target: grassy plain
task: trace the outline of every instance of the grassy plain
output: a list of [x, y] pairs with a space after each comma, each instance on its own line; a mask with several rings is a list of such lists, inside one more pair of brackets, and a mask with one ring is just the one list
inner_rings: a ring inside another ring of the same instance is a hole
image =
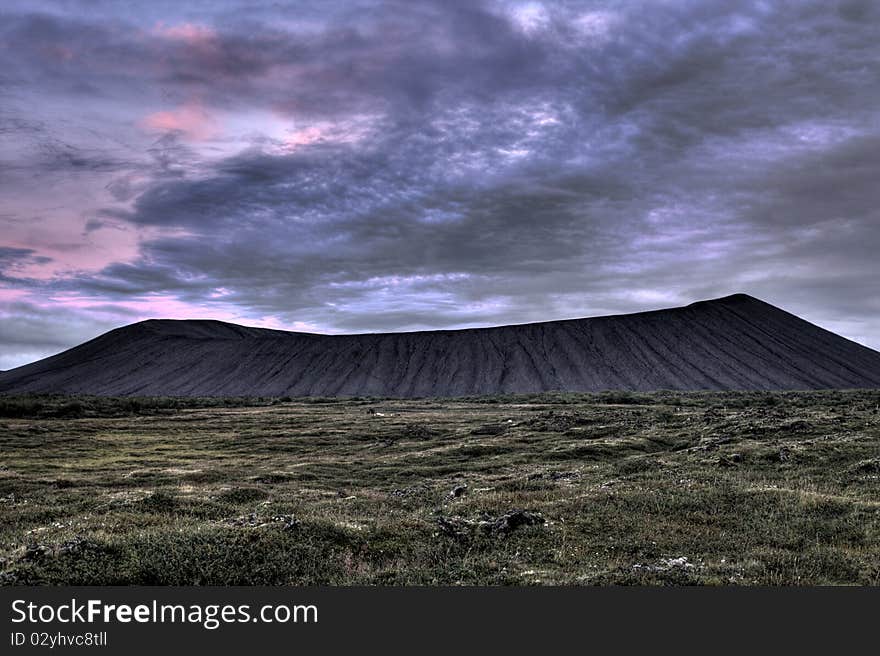
[[446, 400], [308, 399], [114, 399], [51, 397], [0, 397], [0, 584], [376, 584], [380, 585], [497, 584], [880, 584], [880, 391], [755, 393], [554, 394]]

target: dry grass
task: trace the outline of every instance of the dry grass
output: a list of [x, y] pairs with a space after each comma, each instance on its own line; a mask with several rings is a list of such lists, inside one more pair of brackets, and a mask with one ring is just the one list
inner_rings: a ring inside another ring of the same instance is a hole
[[0, 517], [0, 581], [6, 584], [606, 584], [611, 583], [880, 584], [880, 392], [856, 392], [555, 395], [418, 401], [238, 399], [234, 400], [13, 398], [0, 401]]

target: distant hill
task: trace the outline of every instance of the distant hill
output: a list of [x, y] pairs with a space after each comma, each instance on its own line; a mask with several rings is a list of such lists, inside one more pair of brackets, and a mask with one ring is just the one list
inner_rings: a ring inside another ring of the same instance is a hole
[[101, 395], [256, 396], [380, 396], [403, 397], [444, 396], [550, 391], [653, 390], [758, 390], [880, 387], [880, 354], [750, 296], [739, 294], [677, 308], [632, 314], [476, 329], [352, 335], [321, 335], [252, 328], [210, 320], [150, 320], [119, 328], [60, 354], [0, 374], [0, 393], [76, 393]]

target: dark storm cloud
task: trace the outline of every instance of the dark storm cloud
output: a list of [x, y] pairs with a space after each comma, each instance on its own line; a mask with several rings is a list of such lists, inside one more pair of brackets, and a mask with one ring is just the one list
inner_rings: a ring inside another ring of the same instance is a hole
[[3, 269], [10, 265], [29, 261], [46, 262], [48, 258], [37, 256], [32, 249], [27, 249], [4, 247], [0, 246], [0, 269]]
[[[880, 162], [878, 8], [873, 2], [717, 2], [378, 3], [298, 4], [297, 11], [231, 2], [190, 5], [185, 12], [163, 3], [126, 16], [107, 10], [86, 18], [71, 16], [62, 3], [50, 3], [41, 14], [18, 12], [1, 28], [18, 72], [5, 78], [24, 86], [29, 76], [50, 94], [100, 97], [109, 103], [150, 90], [191, 112], [152, 120], [170, 128], [139, 155], [59, 145], [41, 165], [108, 172], [105, 188], [116, 205], [96, 209], [84, 223], [86, 236], [120, 223], [145, 231], [138, 258], [112, 263], [97, 273], [71, 273], [46, 284], [59, 293], [79, 293], [120, 303], [162, 294], [199, 308], [237, 308], [243, 317], [305, 323], [322, 330], [382, 330], [513, 322], [644, 309], [745, 290], [878, 347], [876, 265]], [[231, 151], [215, 136], [216, 155], [191, 138], [217, 116], [265, 110], [295, 121], [294, 145], [255, 127], [247, 145]], [[47, 126], [20, 122], [20, 137], [35, 139]]]
[[348, 23], [292, 32], [282, 31], [267, 23], [222, 24], [215, 27], [166, 27], [163, 23], [132, 25], [119, 15], [94, 21], [43, 14], [11, 15], [3, 24], [6, 54], [17, 66], [20, 85], [36, 76], [48, 90], [72, 92], [81, 85], [84, 94], [115, 95], [127, 81], [119, 77], [133, 74], [159, 87], [166, 96], [183, 98], [195, 92], [205, 101], [224, 106], [270, 103], [274, 108], [293, 113], [333, 116], [361, 109], [428, 110], [436, 97], [481, 97], [488, 100], [498, 90], [548, 85], [566, 72], [555, 68], [551, 58], [553, 44], [516, 34], [509, 21], [474, 3], [390, 3], [350, 15]]
[[0, 281], [9, 284], [14, 282], [18, 282], [16, 275], [24, 266], [35, 264], [45, 264], [51, 261], [51, 258], [39, 255], [32, 249], [13, 248], [0, 246]]

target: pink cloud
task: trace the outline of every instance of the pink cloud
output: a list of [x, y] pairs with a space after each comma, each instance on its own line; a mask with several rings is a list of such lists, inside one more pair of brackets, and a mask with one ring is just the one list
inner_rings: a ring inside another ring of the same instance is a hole
[[218, 132], [217, 120], [209, 114], [199, 102], [188, 102], [174, 110], [157, 112], [147, 115], [141, 122], [141, 126], [149, 130], [159, 132], [180, 132], [187, 138], [194, 141], [204, 141], [213, 138]]
[[217, 35], [216, 31], [206, 26], [193, 23], [184, 23], [176, 25], [169, 25], [159, 22], [156, 26], [154, 32], [160, 36], [171, 40], [180, 41], [193, 46], [203, 46], [208, 44], [215, 40]]
[[19, 289], [15, 289], [0, 287], [0, 303], [9, 302], [23, 299], [26, 295], [26, 291]]
[[199, 305], [184, 302], [169, 294], [147, 294], [139, 298], [109, 303], [104, 299], [76, 293], [58, 293], [49, 298], [40, 299], [39, 306], [47, 308], [62, 308], [87, 314], [95, 318], [105, 319], [109, 316], [124, 317], [126, 323], [149, 319], [211, 319], [252, 326], [284, 330], [311, 332], [317, 332], [318, 328], [314, 324], [300, 321], [286, 322], [274, 316], [254, 316], [233, 305], [208, 299], [203, 304]]
[[289, 132], [284, 140], [285, 147], [289, 149], [294, 149], [320, 141], [325, 137], [325, 130], [316, 126]]
[[43, 46], [42, 51], [46, 56], [48, 58], [60, 62], [67, 62], [73, 59], [75, 55], [74, 51], [70, 48], [63, 45], [53, 45]]
[[6, 226], [3, 245], [33, 251], [36, 257], [18, 262], [13, 268], [7, 267], [7, 274], [13, 277], [38, 281], [47, 281], [73, 275], [96, 272], [113, 263], [134, 261], [139, 257], [142, 241], [162, 236], [178, 237], [188, 235], [184, 230], [163, 228], [143, 228], [135, 229], [122, 222], [105, 220], [88, 232], [84, 232], [82, 218], [61, 212], [27, 224], [17, 223]]
[[290, 151], [317, 143], [340, 144], [350, 144], [358, 142], [370, 134], [373, 128], [372, 124], [377, 119], [370, 115], [358, 115], [344, 121], [336, 122], [321, 121], [298, 129], [291, 129], [285, 130], [284, 135], [280, 140], [282, 150]]

